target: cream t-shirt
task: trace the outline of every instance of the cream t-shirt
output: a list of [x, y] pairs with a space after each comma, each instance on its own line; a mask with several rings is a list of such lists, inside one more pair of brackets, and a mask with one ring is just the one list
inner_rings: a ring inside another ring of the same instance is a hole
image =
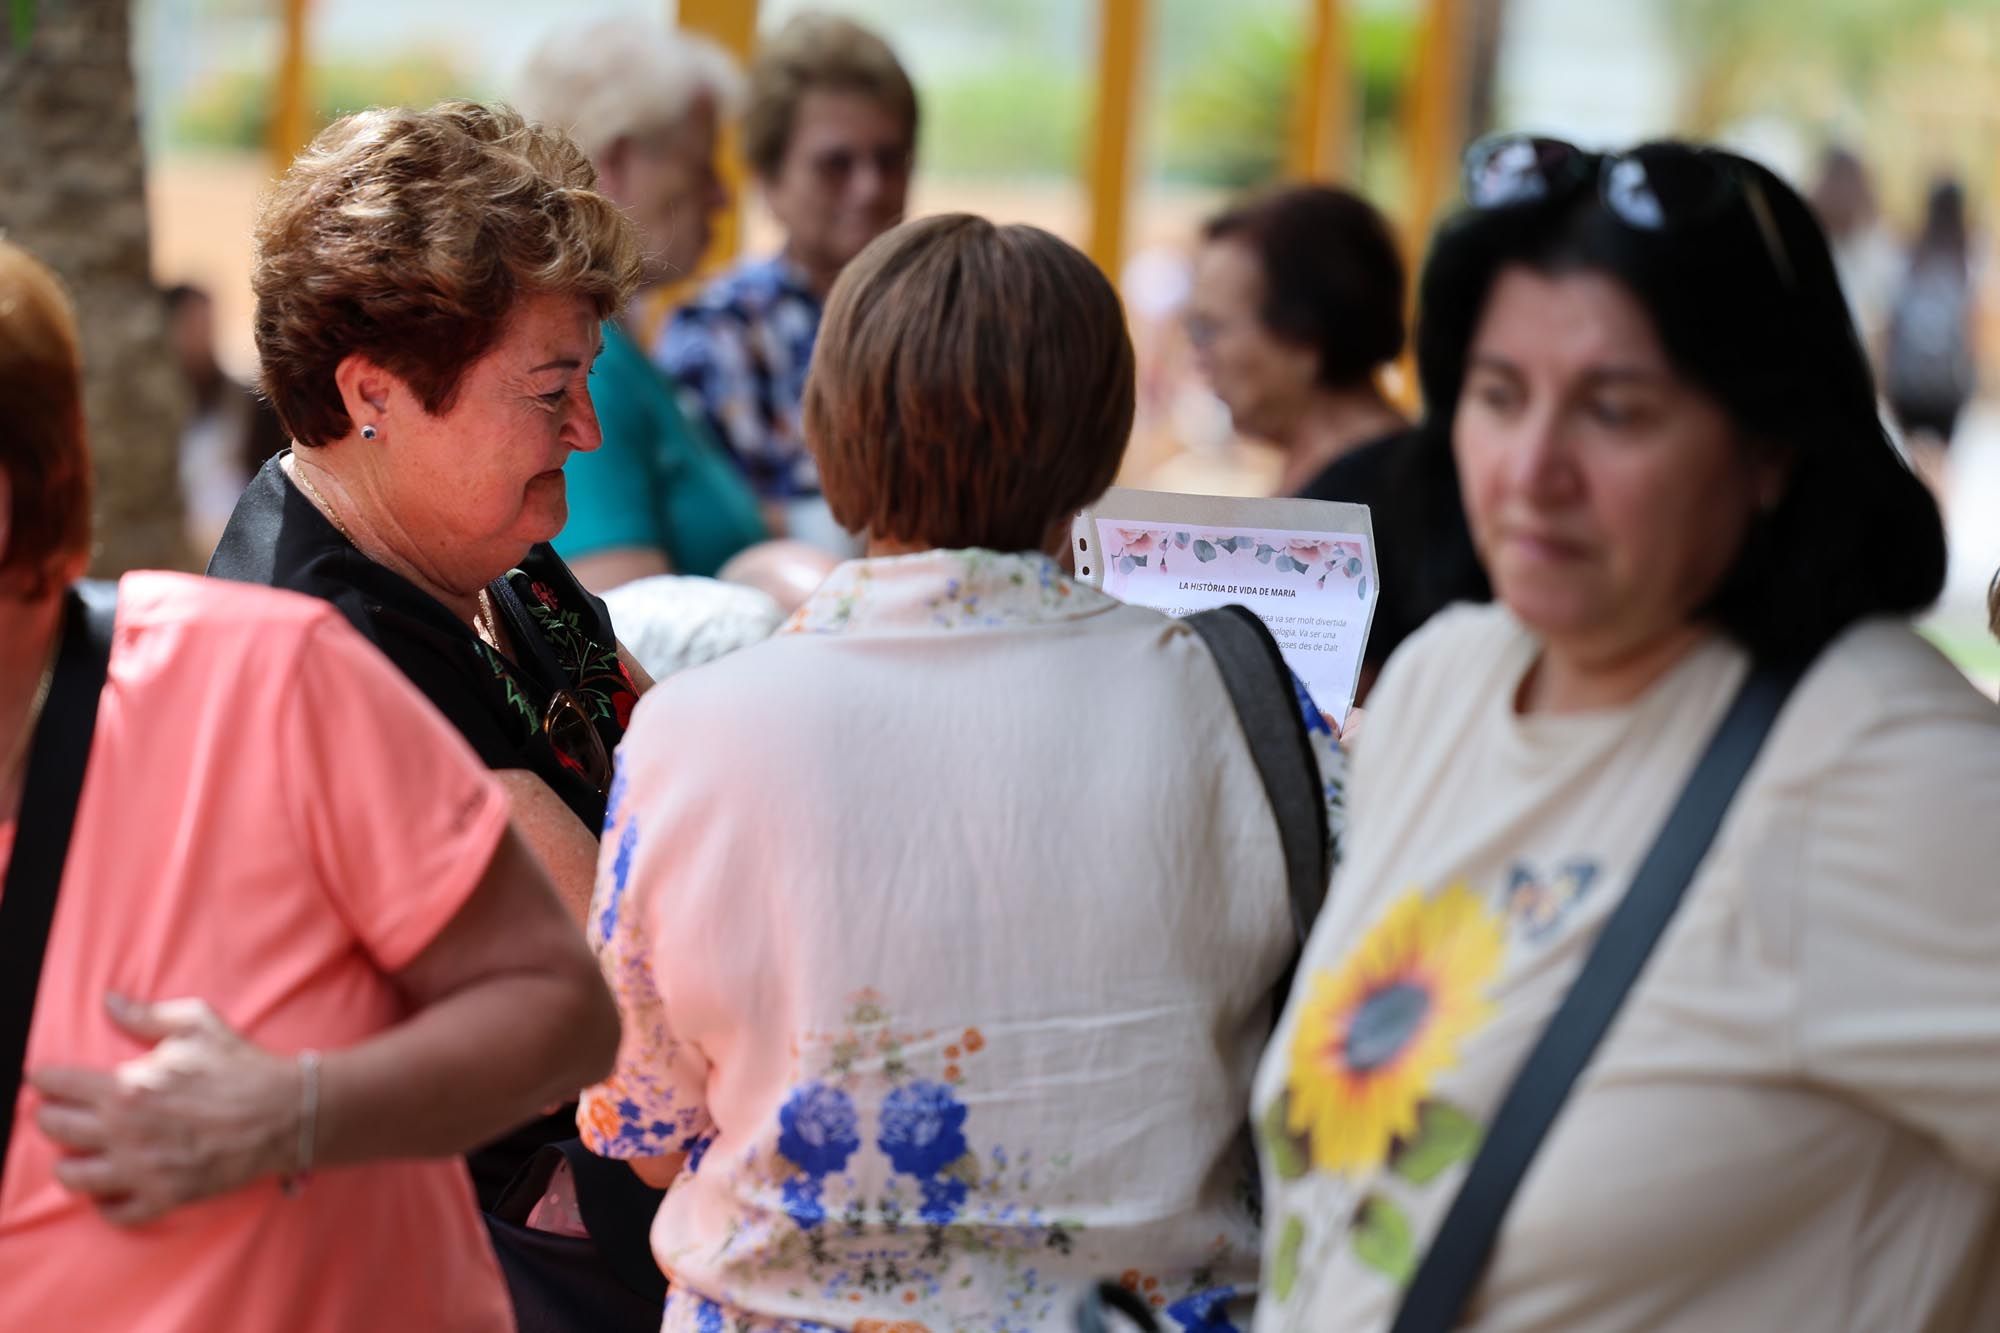
[[[1904, 625], [1873, 621], [1846, 632], [1806, 677], [1770, 737], [1676, 917], [1523, 1182], [1466, 1325], [1486, 1333], [2000, 1329], [2000, 713]], [[1346, 855], [1254, 1089], [1267, 1204], [1260, 1330], [1384, 1331], [1510, 1080], [1568, 988], [1747, 670], [1745, 654], [1719, 637], [1698, 649], [1631, 707], [1596, 714], [1518, 717], [1511, 704], [1538, 645], [1503, 608], [1477, 608], [1441, 617], [1390, 664], [1354, 761]]]

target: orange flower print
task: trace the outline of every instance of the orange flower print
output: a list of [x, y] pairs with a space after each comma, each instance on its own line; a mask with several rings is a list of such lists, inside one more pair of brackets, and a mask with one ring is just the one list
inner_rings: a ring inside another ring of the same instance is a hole
[[598, 1142], [608, 1143], [616, 1138], [620, 1128], [618, 1116], [609, 1098], [600, 1094], [585, 1096], [578, 1116], [580, 1127]]
[[925, 1324], [913, 1321], [894, 1321], [870, 1319], [857, 1320], [853, 1326], [854, 1333], [931, 1333]]
[[944, 1054], [948, 1060], [955, 1061], [959, 1059], [961, 1055], [960, 1047], [954, 1045], [946, 1048]]
[[968, 1028], [964, 1034], [963, 1039], [963, 1045], [968, 1052], [977, 1053], [982, 1050], [986, 1041], [978, 1028]]
[[961, 1071], [958, 1066], [954, 1065], [947, 1065], [944, 1071], [944, 1077], [949, 1082], [955, 1083], [961, 1080]]

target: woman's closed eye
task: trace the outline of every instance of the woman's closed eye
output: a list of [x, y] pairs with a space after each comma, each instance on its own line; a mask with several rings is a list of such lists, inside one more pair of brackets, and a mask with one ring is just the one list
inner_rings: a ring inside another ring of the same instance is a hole
[[1475, 375], [1469, 387], [1470, 395], [1475, 403], [1490, 412], [1500, 414], [1515, 411], [1521, 406], [1522, 394], [1519, 386], [1509, 378], [1497, 374], [1484, 373]]
[[1592, 395], [1585, 403], [1586, 413], [1595, 424], [1612, 431], [1631, 431], [1641, 428], [1651, 420], [1653, 412], [1651, 403], [1633, 395], [1612, 393]]

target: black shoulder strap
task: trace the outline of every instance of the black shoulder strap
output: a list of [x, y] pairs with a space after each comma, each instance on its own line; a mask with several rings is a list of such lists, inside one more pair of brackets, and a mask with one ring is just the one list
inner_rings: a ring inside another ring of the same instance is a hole
[[1798, 671], [1758, 670], [1744, 683], [1573, 985], [1514, 1080], [1438, 1232], [1416, 1272], [1390, 1333], [1443, 1333], [1457, 1327], [1480, 1280], [1512, 1198], [1573, 1087], [1612, 1024], [1712, 844], [1732, 800], [1799, 677]]
[[1331, 872], [1328, 828], [1321, 782], [1306, 734], [1292, 677], [1270, 632], [1253, 612], [1239, 605], [1227, 605], [1184, 618], [1208, 646], [1229, 693], [1277, 821], [1288, 878], [1288, 890], [1296, 936], [1302, 942], [1319, 914]]
[[66, 595], [59, 653], [49, 694], [28, 755], [15, 840], [0, 897], [0, 1171], [4, 1166], [23, 1075], [27, 1044], [48, 935], [95, 728], [99, 699], [106, 679], [115, 611], [115, 585], [79, 584]]

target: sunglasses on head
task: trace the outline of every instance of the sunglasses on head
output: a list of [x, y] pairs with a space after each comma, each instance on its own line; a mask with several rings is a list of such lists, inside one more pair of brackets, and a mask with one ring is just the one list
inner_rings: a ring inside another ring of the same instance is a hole
[[1726, 156], [1705, 148], [1676, 144], [1652, 144], [1616, 154], [1594, 154], [1557, 139], [1510, 133], [1482, 138], [1467, 149], [1462, 160], [1462, 182], [1466, 201], [1474, 209], [1493, 210], [1535, 203], [1577, 189], [1595, 171], [1599, 199], [1604, 208], [1625, 225], [1644, 232], [1661, 233], [1704, 224], [1740, 205], [1751, 216], [1765, 251], [1786, 288], [1795, 287], [1794, 268], [1761, 183]]

